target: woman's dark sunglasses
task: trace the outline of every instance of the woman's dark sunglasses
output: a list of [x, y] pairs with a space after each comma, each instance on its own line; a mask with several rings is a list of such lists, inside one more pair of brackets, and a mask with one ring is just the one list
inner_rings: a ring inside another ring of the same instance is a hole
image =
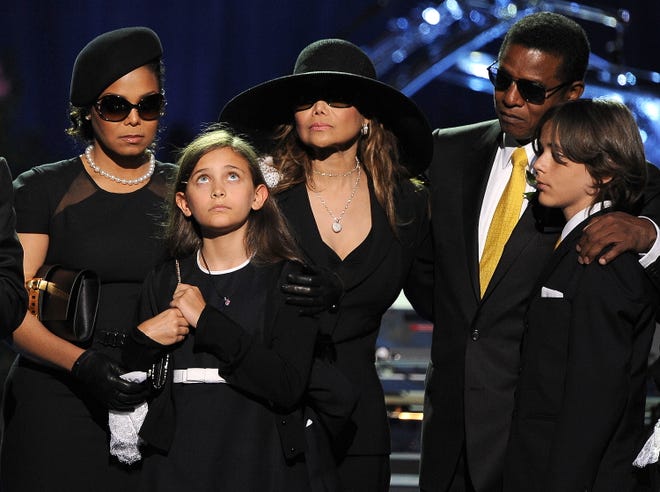
[[103, 120], [113, 122], [119, 122], [124, 120], [135, 107], [141, 119], [149, 121], [155, 120], [161, 117], [164, 113], [165, 100], [163, 95], [158, 93], [145, 96], [136, 104], [132, 104], [123, 97], [118, 95], [107, 95], [100, 98], [94, 105], [99, 115]]
[[333, 108], [341, 108], [343, 109], [352, 107], [353, 105], [341, 97], [319, 97], [315, 98], [310, 98], [302, 99], [298, 102], [294, 104], [293, 108], [294, 112], [304, 111], [309, 109], [318, 101], [324, 101], [329, 106]]
[[496, 66], [497, 62], [495, 62], [488, 67], [489, 78], [495, 89], [499, 91], [505, 91], [515, 82], [518, 91], [525, 101], [530, 103], [539, 105], [544, 103], [546, 99], [550, 97], [556, 92], [562, 88], [570, 84], [570, 82], [565, 82], [552, 88], [547, 88], [540, 83], [524, 79], [513, 79], [510, 74]]

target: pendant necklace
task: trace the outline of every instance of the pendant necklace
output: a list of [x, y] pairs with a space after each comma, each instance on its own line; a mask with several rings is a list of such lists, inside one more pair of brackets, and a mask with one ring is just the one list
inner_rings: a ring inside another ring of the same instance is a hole
[[349, 171], [342, 173], [323, 172], [321, 171], [313, 170], [313, 173], [321, 176], [328, 177], [346, 177], [351, 175], [356, 171], [359, 169], [360, 162], [357, 156], [355, 156], [356, 166]]
[[[335, 233], [340, 233], [343, 228], [341, 222], [357, 192], [361, 176], [361, 170], [359, 161], [356, 156], [357, 177], [352, 189], [352, 191], [341, 213], [337, 216], [331, 211], [320, 192], [313, 191], [319, 198], [320, 202], [332, 219], [332, 231]], [[354, 171], [350, 171], [349, 176], [350, 174]]]
[[209, 282], [218, 296], [221, 300], [225, 306], [229, 306], [231, 302], [229, 298], [220, 294], [214, 281], [213, 276], [206, 260], [204, 256], [201, 247], [198, 251], [202, 261], [207, 274]]
[[90, 167], [97, 173], [115, 182], [125, 185], [137, 185], [149, 179], [153, 175], [155, 168], [155, 156], [148, 148], [146, 151], [149, 156], [149, 167], [146, 173], [138, 178], [134, 179], [128, 179], [120, 178], [108, 172], [101, 169], [95, 162], [92, 156], [93, 145], [89, 145], [86, 149], [84, 153], [85, 158]]

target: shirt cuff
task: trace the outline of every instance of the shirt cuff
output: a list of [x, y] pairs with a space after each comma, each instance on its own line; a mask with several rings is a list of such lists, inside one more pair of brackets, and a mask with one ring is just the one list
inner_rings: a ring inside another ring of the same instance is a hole
[[660, 255], [660, 230], [655, 222], [648, 217], [640, 216], [639, 218], [647, 219], [652, 223], [656, 231], [656, 240], [652, 246], [646, 254], [640, 254], [639, 261], [642, 267], [646, 268], [657, 260]]

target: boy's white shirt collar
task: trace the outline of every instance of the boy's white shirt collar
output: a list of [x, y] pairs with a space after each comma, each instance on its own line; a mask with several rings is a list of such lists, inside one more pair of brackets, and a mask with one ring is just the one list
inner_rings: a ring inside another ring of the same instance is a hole
[[598, 202], [590, 206], [585, 208], [578, 212], [568, 220], [563, 229], [560, 238], [562, 242], [574, 228], [590, 216], [600, 211], [601, 210], [612, 206], [612, 201], [606, 200], [602, 202]]

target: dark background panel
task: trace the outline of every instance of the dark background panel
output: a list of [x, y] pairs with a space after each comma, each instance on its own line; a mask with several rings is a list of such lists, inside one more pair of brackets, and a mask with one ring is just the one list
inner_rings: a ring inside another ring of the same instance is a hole
[[[204, 124], [215, 120], [222, 105], [236, 93], [262, 81], [291, 72], [297, 54], [308, 43], [324, 37], [344, 37], [369, 50], [380, 40], [391, 35], [394, 20], [439, 3], [391, 0], [275, 1], [224, 0], [208, 1], [142, 1], [24, 0], [20, 2], [3, 2], [0, 8], [0, 154], [7, 157], [15, 174], [40, 163], [69, 157], [81, 150], [63, 133], [68, 123], [67, 108], [70, 73], [77, 52], [93, 37], [107, 30], [133, 25], [146, 25], [158, 32], [164, 45], [168, 104], [160, 139], [159, 158], [169, 160], [176, 147], [185, 144]], [[655, 0], [611, 0], [603, 2], [581, 2], [585, 5], [611, 9], [628, 8], [631, 20], [623, 38], [623, 45], [613, 51], [615, 32], [594, 23], [581, 22], [591, 35], [593, 51], [608, 59], [646, 70], [660, 70], [660, 38], [657, 34], [660, 8]], [[492, 117], [492, 101], [488, 94], [474, 92], [454, 83], [437, 79], [413, 95], [434, 126], [461, 124]], [[495, 0], [478, 4], [506, 8], [509, 3]], [[520, 8], [545, 4], [533, 1], [512, 3]], [[492, 49], [496, 50], [499, 40], [494, 40]], [[471, 2], [455, 2], [466, 7]], [[411, 33], [418, 27], [410, 23]]]

